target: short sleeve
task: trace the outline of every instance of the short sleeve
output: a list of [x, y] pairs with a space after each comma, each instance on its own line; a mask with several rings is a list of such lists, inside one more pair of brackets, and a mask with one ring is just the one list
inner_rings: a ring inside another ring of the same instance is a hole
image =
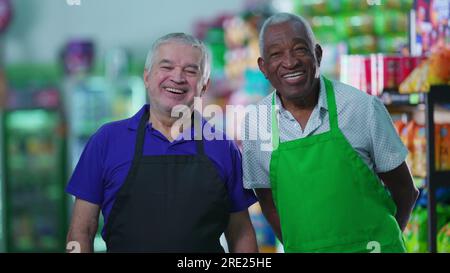
[[[271, 151], [262, 151], [261, 146], [262, 142], [257, 138], [258, 134], [258, 126], [250, 126], [250, 124], [260, 124], [265, 121], [258, 122], [252, 115], [246, 115], [246, 116], [241, 127], [242, 129], [241, 135], [243, 139], [242, 142], [242, 155], [243, 179], [244, 187], [248, 189], [259, 188], [271, 188], [270, 179], [268, 171], [262, 159], [266, 157], [270, 158]], [[250, 127], [252, 127], [252, 131], [250, 131]]]
[[102, 138], [101, 134], [98, 130], [89, 140], [84, 149], [72, 175], [66, 188], [66, 192], [80, 199], [96, 204], [101, 205], [103, 201], [103, 146], [105, 142]]
[[231, 204], [231, 212], [238, 212], [246, 209], [257, 201], [257, 199], [253, 191], [248, 189], [244, 189], [243, 185], [242, 176], [242, 161], [241, 154], [239, 150], [233, 141], [230, 141], [230, 152], [232, 161], [232, 165], [231, 172], [228, 176], [227, 181], [227, 185], [229, 193]]
[[384, 104], [376, 97], [372, 97], [372, 103], [369, 112], [370, 133], [371, 143], [371, 156], [373, 159], [375, 173], [381, 173], [390, 171], [396, 168], [405, 161], [408, 151], [402, 142], [394, 126], [391, 118]]

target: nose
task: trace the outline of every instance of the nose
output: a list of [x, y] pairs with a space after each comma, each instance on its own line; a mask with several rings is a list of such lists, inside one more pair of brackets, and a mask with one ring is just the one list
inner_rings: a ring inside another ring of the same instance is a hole
[[186, 79], [184, 71], [180, 68], [178, 67], [174, 69], [172, 75], [172, 81], [176, 83], [181, 84], [186, 82]]
[[293, 52], [290, 51], [286, 53], [283, 59], [283, 65], [287, 68], [293, 68], [297, 66], [300, 60], [297, 58], [296, 57]]

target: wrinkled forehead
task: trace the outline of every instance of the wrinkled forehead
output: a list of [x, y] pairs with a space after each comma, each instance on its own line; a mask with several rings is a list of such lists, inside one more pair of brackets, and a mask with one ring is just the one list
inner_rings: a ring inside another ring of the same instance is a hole
[[160, 44], [155, 50], [155, 61], [158, 62], [162, 60], [185, 63], [201, 65], [202, 61], [202, 53], [201, 49], [197, 46], [179, 41], [175, 40], [170, 40]]
[[277, 40], [284, 39], [296, 40], [304, 43], [312, 47], [313, 47], [313, 42], [309, 32], [306, 26], [302, 22], [294, 21], [288, 21], [284, 22], [278, 23], [272, 25], [267, 28], [264, 38], [266, 46], [277, 41]]

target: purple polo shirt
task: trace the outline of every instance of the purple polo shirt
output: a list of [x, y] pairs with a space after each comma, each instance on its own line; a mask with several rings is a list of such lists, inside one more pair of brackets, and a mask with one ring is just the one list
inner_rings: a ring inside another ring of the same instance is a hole
[[[130, 169], [134, 154], [137, 131], [140, 119], [145, 111], [149, 109], [149, 105], [145, 105], [131, 118], [105, 124], [90, 138], [84, 150], [67, 186], [66, 191], [78, 198], [101, 206], [103, 216], [106, 225], [108, 217], [114, 203], [116, 195], [123, 184]], [[257, 201], [253, 191], [243, 189], [241, 155], [234, 142], [228, 139], [223, 135], [223, 140], [210, 140], [203, 139], [205, 153], [213, 163], [216, 168], [221, 179], [226, 185], [230, 198], [231, 212], [238, 212], [246, 209]], [[148, 123], [146, 127], [146, 133], [143, 151], [144, 155], [186, 155], [197, 154], [194, 140], [176, 140], [171, 142]]]

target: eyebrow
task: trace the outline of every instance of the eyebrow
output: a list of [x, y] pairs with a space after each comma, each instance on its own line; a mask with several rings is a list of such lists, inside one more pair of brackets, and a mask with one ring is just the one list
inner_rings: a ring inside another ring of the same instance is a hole
[[[163, 59], [159, 62], [159, 66], [160, 65], [164, 64], [173, 65], [173, 62], [167, 59]], [[201, 70], [200, 69], [199, 65], [195, 64], [189, 64], [184, 67], [186, 68], [192, 68], [197, 70]]]
[[170, 60], [164, 59], [163, 59], [159, 62], [160, 66], [162, 64], [168, 64], [172, 65], [173, 64]]
[[194, 64], [189, 64], [184, 68], [192, 68], [198, 70], [200, 70], [200, 67], [198, 65]]
[[309, 47], [311, 43], [306, 40], [302, 38], [295, 38], [293, 39], [295, 42], [299, 42], [302, 43], [307, 46]]

